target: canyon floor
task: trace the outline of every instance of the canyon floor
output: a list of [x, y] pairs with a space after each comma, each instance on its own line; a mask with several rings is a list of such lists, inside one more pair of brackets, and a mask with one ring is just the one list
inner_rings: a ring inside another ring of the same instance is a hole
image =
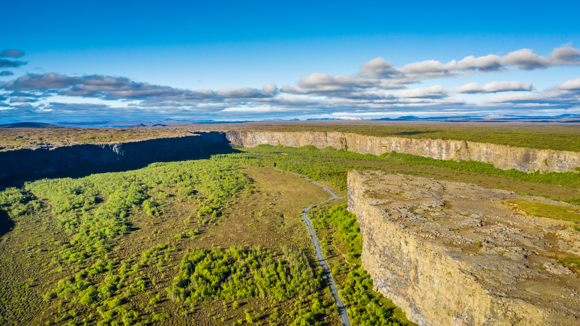
[[[177, 325], [185, 323], [212, 325], [256, 324], [267, 325], [340, 325], [339, 317], [300, 214], [302, 209], [331, 197], [323, 189], [299, 177], [275, 171], [273, 167], [307, 176], [344, 198], [312, 208], [308, 214], [353, 325], [477, 325], [481, 320], [498, 321], [503, 313], [511, 324], [525, 323], [563, 324], [578, 317], [579, 228], [580, 178], [577, 173], [530, 173], [502, 170], [485, 163], [442, 160], [389, 152], [379, 156], [349, 152], [338, 148], [294, 147], [262, 145], [181, 161], [155, 163], [139, 168], [118, 168], [112, 173], [90, 173], [90, 166], [82, 167], [83, 173], [13, 180], [0, 189], [0, 323], [8, 325], [42, 324], [57, 325], [110, 324], [142, 324]], [[50, 142], [40, 143], [31, 140], [59, 139], [59, 146], [81, 142], [97, 143], [121, 140], [128, 141], [186, 134], [188, 127], [174, 131], [103, 129], [87, 139], [89, 131], [58, 128], [61, 134], [20, 130], [1, 134], [15, 136], [10, 148], [52, 146]], [[351, 201], [346, 208], [353, 188], [346, 175], [353, 169], [368, 177], [359, 202], [392, 215], [371, 218]], [[375, 223], [394, 220], [392, 230]]]
[[[277, 172], [271, 167], [247, 167], [240, 170], [251, 182], [248, 188], [223, 202], [219, 215], [198, 217], [200, 200], [177, 192], [180, 188], [159, 186], [164, 191], [162, 208], [159, 214], [149, 215], [141, 208], [133, 208], [125, 221], [130, 227], [126, 232], [106, 239], [112, 246], [103, 252], [88, 252], [81, 248], [84, 257], [74, 261], [63, 254], [68, 248], [76, 248], [66, 227], [59, 223], [53, 202], [48, 198], [39, 198], [40, 204], [35, 211], [11, 217], [12, 229], [2, 236], [0, 247], [2, 267], [0, 271], [2, 325], [54, 324], [62, 325], [122, 322], [126, 314], [130, 324], [148, 324], [179, 325], [185, 323], [216, 325], [246, 323], [246, 311], [253, 315], [256, 324], [290, 324], [293, 320], [289, 313], [297, 314], [299, 308], [317, 298], [326, 306], [332, 306], [332, 297], [322, 290], [281, 300], [256, 297], [188, 302], [171, 300], [167, 294], [180, 270], [180, 263], [188, 250], [237, 247], [252, 248], [259, 247], [280, 253], [283, 247], [295, 247], [312, 256], [310, 243], [300, 215], [302, 208], [325, 199], [329, 196], [325, 191], [298, 177]], [[104, 287], [111, 275], [120, 278], [115, 283], [115, 288], [105, 297], [97, 295], [88, 303], [81, 302], [82, 294], [73, 288], [64, 293], [49, 295], [71, 281], [74, 287], [82, 279], [98, 290]], [[324, 325], [338, 325], [338, 315], [331, 310], [325, 315]], [[109, 266], [98, 269], [94, 266], [98, 261], [111, 262]]]

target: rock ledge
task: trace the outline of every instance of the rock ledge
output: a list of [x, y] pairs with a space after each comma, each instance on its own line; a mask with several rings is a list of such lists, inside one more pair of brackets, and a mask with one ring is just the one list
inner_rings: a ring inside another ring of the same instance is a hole
[[352, 170], [348, 176], [349, 210], [357, 215], [363, 238], [362, 264], [373, 279], [376, 290], [392, 300], [406, 312], [409, 319], [421, 325], [580, 325], [580, 285], [578, 266], [569, 268], [557, 260], [566, 257], [577, 257], [580, 253], [580, 233], [568, 230], [568, 222], [522, 215], [504, 201], [512, 199], [536, 200], [559, 205], [568, 205], [536, 197], [523, 197], [507, 191], [486, 189], [472, 184], [448, 182], [402, 175], [391, 175], [376, 171], [357, 172]]

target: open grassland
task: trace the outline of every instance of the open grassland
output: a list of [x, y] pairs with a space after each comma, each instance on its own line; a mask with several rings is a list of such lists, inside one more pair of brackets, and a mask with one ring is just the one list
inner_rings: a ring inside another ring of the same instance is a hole
[[231, 162], [217, 159], [153, 164], [144, 169], [116, 173], [98, 174], [76, 179], [48, 179], [31, 182], [21, 188], [5, 189], [0, 196], [3, 217], [13, 224], [10, 231], [2, 235], [0, 246], [0, 309], [1, 323], [8, 325], [42, 324], [67, 325], [99, 324], [104, 325], [123, 325], [150, 324], [179, 325], [187, 323], [214, 325], [252, 324], [275, 325], [338, 325], [338, 314], [317, 263], [312, 258], [313, 251], [299, 213], [305, 207], [328, 197], [324, 190], [302, 179], [277, 172], [271, 167], [243, 167]]
[[122, 128], [85, 128], [67, 127], [65, 128], [0, 128], [0, 151], [21, 149], [24, 148], [55, 147], [68, 146], [76, 144], [95, 144], [117, 142], [135, 141], [159, 138], [184, 136], [189, 134], [188, 129], [167, 127], [144, 127]]

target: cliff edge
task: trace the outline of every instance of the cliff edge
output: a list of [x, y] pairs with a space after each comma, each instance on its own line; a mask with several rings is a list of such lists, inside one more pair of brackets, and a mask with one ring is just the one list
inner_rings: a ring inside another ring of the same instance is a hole
[[223, 132], [201, 132], [188, 136], [145, 140], [129, 142], [120, 142], [105, 144], [82, 144], [52, 148], [24, 149], [0, 152], [0, 179], [17, 176], [44, 176], [78, 167], [84, 164], [90, 164], [98, 166], [123, 165], [132, 165], [162, 161], [175, 158], [186, 159], [217, 149], [231, 148]]
[[363, 239], [362, 263], [373, 279], [375, 290], [386, 296], [406, 312], [409, 319], [423, 326], [442, 325], [578, 325], [580, 321], [580, 293], [579, 266], [567, 266], [556, 259], [580, 256], [580, 233], [567, 229], [571, 222], [521, 215], [504, 201], [511, 200], [531, 199], [545, 203], [569, 206], [575, 211], [577, 207], [536, 197], [523, 197], [504, 190], [491, 190], [470, 184], [439, 181], [425, 178], [386, 174], [378, 171], [352, 172], [348, 173], [348, 192], [349, 210], [357, 215]]
[[580, 152], [545, 150], [465, 141], [432, 139], [415, 139], [395, 137], [379, 137], [337, 132], [280, 132], [258, 131], [227, 131], [226, 136], [232, 145], [240, 147], [252, 147], [263, 144], [297, 147], [312, 145], [321, 149], [329, 146], [363, 154], [369, 154], [380, 155], [391, 151], [444, 160], [474, 161], [493, 164], [497, 168], [505, 170], [513, 169], [529, 173], [537, 171], [548, 172], [568, 172], [575, 171], [580, 165]]

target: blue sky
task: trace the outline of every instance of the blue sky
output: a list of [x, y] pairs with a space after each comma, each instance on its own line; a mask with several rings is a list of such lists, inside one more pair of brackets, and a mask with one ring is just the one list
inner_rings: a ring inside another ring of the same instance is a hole
[[3, 4], [5, 16], [0, 22], [0, 51], [19, 50], [4, 52], [0, 59], [0, 122], [32, 121], [151, 120], [176, 119], [253, 120], [301, 118], [377, 118], [407, 115], [429, 116], [514, 114], [541, 115], [580, 114], [580, 29], [577, 22], [580, 1], [564, 1], [552, 4], [529, 1], [445, 2], [348, 2], [344, 1], [242, 2], [52, 1], [13, 1]]

